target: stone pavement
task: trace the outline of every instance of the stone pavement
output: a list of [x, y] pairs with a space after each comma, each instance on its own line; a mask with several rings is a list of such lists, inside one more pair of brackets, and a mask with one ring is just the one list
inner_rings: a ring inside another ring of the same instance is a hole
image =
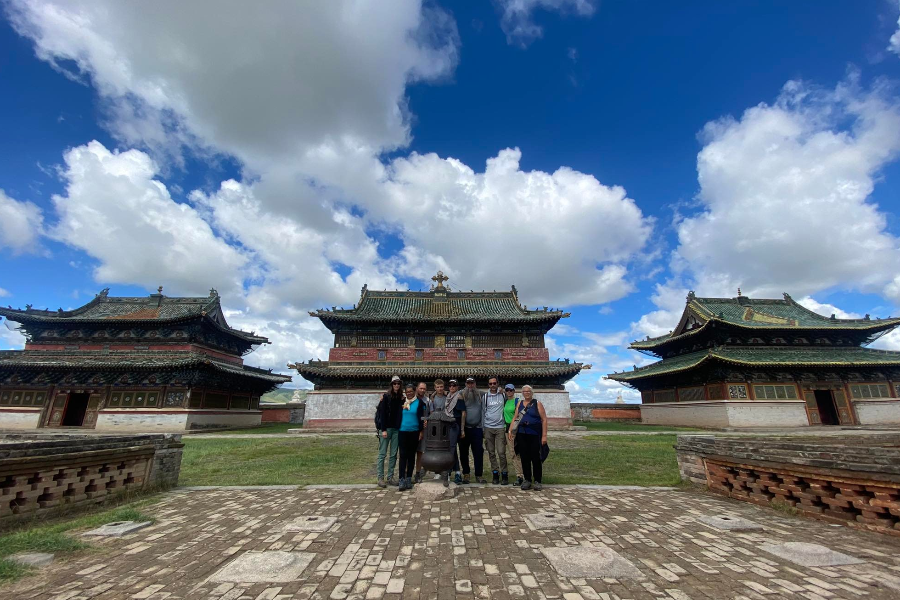
[[[774, 510], [691, 491], [652, 489], [594, 489], [570, 486], [549, 487], [538, 493], [496, 487], [464, 488], [456, 498], [428, 506], [415, 504], [412, 494], [360, 486], [310, 489], [211, 489], [170, 492], [145, 511], [156, 516], [156, 524], [120, 538], [97, 538], [98, 551], [86, 552], [0, 591], [0, 598], [71, 600], [85, 598], [262, 600], [313, 599], [463, 598], [658, 599], [833, 598], [897, 599], [900, 595], [900, 539], [785, 515]], [[719, 529], [714, 524], [742, 519], [762, 525], [763, 529]], [[783, 557], [771, 551], [785, 542], [798, 543]], [[834, 559], [845, 554], [839, 566], [800, 566]], [[700, 517], [726, 517], [702, 523]]]

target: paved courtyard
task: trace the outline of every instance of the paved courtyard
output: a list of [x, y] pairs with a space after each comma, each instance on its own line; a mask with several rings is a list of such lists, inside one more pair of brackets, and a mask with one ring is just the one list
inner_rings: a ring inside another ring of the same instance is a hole
[[[0, 597], [64, 599], [96, 598], [260, 600], [374, 598], [561, 598], [565, 599], [834, 598], [897, 599], [900, 595], [900, 539], [785, 515], [772, 510], [694, 492], [656, 489], [602, 489], [570, 486], [545, 488], [541, 493], [523, 493], [515, 489], [472, 486], [453, 498], [429, 506], [416, 504], [413, 495], [373, 487], [309, 489], [210, 489], [171, 492], [145, 511], [157, 517], [156, 524], [121, 538], [98, 538], [99, 549], [57, 564], [0, 592]], [[757, 530], [728, 530], [742, 524], [740, 518], [765, 527]], [[807, 554], [803, 543], [825, 546]], [[807, 565], [849, 561], [858, 563], [832, 566]]]

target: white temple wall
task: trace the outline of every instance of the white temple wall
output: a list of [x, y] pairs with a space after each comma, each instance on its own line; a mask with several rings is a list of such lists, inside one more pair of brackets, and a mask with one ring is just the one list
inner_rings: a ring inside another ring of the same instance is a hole
[[720, 400], [718, 401], [702, 401], [641, 404], [641, 421], [646, 424], [697, 427], [720, 428], [734, 427], [738, 428], [763, 427], [802, 427], [810, 425], [803, 400], [762, 401], [758, 400]]

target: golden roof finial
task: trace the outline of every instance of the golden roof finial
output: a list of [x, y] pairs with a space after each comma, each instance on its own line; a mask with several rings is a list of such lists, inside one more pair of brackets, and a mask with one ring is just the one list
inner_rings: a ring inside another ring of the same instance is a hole
[[450, 279], [444, 275], [442, 271], [439, 270], [436, 275], [431, 278], [431, 280], [436, 282], [437, 286], [433, 289], [440, 290], [445, 289], [443, 283]]

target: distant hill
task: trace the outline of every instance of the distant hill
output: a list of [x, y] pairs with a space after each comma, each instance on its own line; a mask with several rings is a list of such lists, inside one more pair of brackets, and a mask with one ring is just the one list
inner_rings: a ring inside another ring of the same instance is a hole
[[[289, 388], [280, 388], [267, 393], [261, 396], [261, 403], [286, 403], [291, 401], [294, 394], [297, 390]], [[308, 390], [299, 390], [301, 396], [301, 400], [305, 400]]]

